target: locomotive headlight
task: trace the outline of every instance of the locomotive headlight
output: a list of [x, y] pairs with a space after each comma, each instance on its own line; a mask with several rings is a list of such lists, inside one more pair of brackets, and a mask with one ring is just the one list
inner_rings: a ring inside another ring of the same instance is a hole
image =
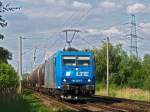
[[91, 82], [90, 78], [89, 80], [88, 78], [88, 82]]
[[71, 73], [70, 72], [66, 72], [66, 76], [70, 76]]

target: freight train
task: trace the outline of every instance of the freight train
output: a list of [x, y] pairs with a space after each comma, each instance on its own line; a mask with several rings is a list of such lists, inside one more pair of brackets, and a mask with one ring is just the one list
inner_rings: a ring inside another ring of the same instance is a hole
[[59, 51], [53, 55], [42, 64], [35, 69], [31, 74], [27, 76], [23, 82], [25, 87], [32, 88], [38, 91], [52, 95], [56, 96], [56, 95], [60, 97], [61, 98], [78, 98], [84, 96], [89, 96], [87, 97], [94, 95], [95, 91], [95, 62], [93, 53], [84, 51]]

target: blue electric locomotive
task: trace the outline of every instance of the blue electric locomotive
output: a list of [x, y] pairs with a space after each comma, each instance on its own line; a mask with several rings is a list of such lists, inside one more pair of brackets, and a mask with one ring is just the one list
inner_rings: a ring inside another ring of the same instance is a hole
[[46, 59], [45, 63], [40, 66], [33, 72], [31, 74], [28, 79], [30, 79], [29, 83], [30, 82], [32, 82], [35, 87], [38, 88], [39, 91], [45, 91], [52, 94], [57, 95], [55, 94], [59, 95], [64, 98], [64, 97], [68, 97], [85, 96], [90, 96], [94, 94], [95, 92], [95, 62], [94, 58], [93, 53], [89, 52], [79, 51], [59, 51], [56, 53], [47, 60]]

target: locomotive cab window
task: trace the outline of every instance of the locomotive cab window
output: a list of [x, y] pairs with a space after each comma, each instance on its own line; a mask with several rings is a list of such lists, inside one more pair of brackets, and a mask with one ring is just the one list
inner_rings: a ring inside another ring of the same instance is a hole
[[90, 64], [90, 57], [78, 57], [77, 60], [77, 65], [80, 66], [89, 66]]
[[75, 57], [71, 56], [73, 57], [69, 56], [71, 57], [67, 56], [64, 56], [63, 59], [63, 64], [67, 66], [76, 66], [76, 57]]

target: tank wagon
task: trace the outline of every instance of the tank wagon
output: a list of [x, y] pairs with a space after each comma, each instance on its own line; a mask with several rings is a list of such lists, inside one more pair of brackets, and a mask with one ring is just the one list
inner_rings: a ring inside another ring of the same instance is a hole
[[[92, 96], [95, 92], [95, 62], [93, 54], [91, 52], [71, 51], [59, 51], [56, 53], [47, 60], [41, 65], [34, 70], [30, 75], [28, 79], [27, 79], [30, 84], [27, 85], [30, 86], [32, 85], [36, 90], [47, 93], [52, 95], [56, 95], [61, 97], [62, 98], [69, 98], [67, 97], [75, 98], [81, 96]], [[30, 80], [30, 81], [28, 80], [29, 78]]]

